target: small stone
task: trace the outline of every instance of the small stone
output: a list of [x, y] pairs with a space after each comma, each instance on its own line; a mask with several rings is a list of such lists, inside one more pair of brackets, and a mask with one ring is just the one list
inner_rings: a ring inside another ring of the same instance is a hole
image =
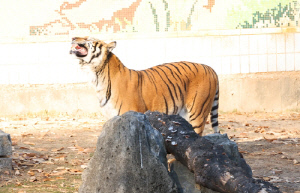
[[293, 164], [299, 164], [299, 160], [298, 162], [295, 158], [293, 161]]
[[87, 165], [81, 165], [82, 170], [83, 169], [86, 169], [87, 167]]
[[37, 179], [35, 176], [31, 176], [30, 178], [30, 182], [34, 182], [38, 180]]
[[263, 177], [263, 180], [268, 181], [270, 181], [270, 177]]
[[15, 173], [15, 175], [20, 175], [20, 171], [18, 170], [16, 170]]

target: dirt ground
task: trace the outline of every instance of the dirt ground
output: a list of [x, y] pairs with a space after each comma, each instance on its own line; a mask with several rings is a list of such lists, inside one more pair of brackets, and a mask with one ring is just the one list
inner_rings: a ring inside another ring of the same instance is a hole
[[[0, 117], [0, 130], [10, 134], [13, 142], [13, 165], [14, 169], [12, 173], [6, 172], [2, 172], [0, 179], [0, 193], [14, 192], [18, 193], [33, 192], [77, 192], [81, 182], [81, 175], [96, 147], [97, 138], [101, 131], [105, 120], [98, 114], [87, 115], [81, 114], [72, 115], [64, 114], [51, 114], [45, 112], [38, 114], [34, 114], [19, 116]], [[227, 133], [230, 139], [236, 141], [240, 150], [247, 162], [251, 167], [255, 178], [261, 178], [272, 183], [280, 188], [281, 192], [294, 193], [300, 193], [300, 113], [287, 113], [283, 114], [273, 113], [222, 113], [219, 118], [221, 133]], [[208, 123], [204, 134], [213, 133]]]

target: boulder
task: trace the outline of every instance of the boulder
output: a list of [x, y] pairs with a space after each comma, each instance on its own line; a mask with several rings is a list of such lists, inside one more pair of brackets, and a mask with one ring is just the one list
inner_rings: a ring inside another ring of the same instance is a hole
[[11, 135], [4, 132], [1, 129], [0, 131], [0, 157], [4, 157], [12, 155], [12, 144], [10, 136]]
[[203, 186], [218, 192], [228, 193], [257, 192], [280, 193], [281, 191], [275, 186], [269, 182], [253, 178], [251, 169], [238, 151], [237, 145], [229, 140], [226, 134], [223, 135], [217, 134], [201, 137], [196, 133], [188, 122], [178, 115], [168, 115], [158, 112], [152, 112], [148, 111], [145, 114], [153, 127], [154, 128], [161, 132], [165, 140], [165, 145], [167, 152], [173, 154], [178, 161], [194, 173], [194, 179], [196, 184]]
[[11, 171], [12, 169], [12, 158], [9, 158], [10, 155], [12, 155], [12, 144], [10, 136], [10, 134], [8, 134], [0, 130], [0, 174], [4, 172], [5, 171]]
[[106, 122], [100, 135], [97, 142], [97, 147], [94, 155], [91, 159], [86, 170], [83, 172], [82, 179], [83, 181], [79, 190], [80, 193], [111, 193], [115, 192], [122, 193], [158, 192], [169, 193], [173, 193], [177, 192], [177, 187], [175, 183], [168, 173], [167, 166], [166, 151], [164, 145], [164, 140], [161, 134], [151, 126], [145, 115], [137, 112], [127, 112], [121, 116], [117, 116]]
[[[201, 186], [195, 183], [194, 174], [185, 166], [178, 161], [174, 161], [171, 165], [171, 171], [173, 179], [175, 180], [178, 187], [179, 192], [186, 193], [219, 193], [203, 186]], [[220, 148], [224, 148], [225, 152], [230, 158], [232, 160], [239, 166], [245, 170], [248, 174], [248, 175], [252, 175], [252, 171], [250, 167], [241, 156], [239, 152], [237, 144], [229, 139], [226, 133], [225, 134], [221, 134], [215, 133], [217, 134], [209, 134], [202, 137], [206, 139], [217, 146], [220, 146]], [[171, 157], [170, 155], [169, 153], [169, 157]]]

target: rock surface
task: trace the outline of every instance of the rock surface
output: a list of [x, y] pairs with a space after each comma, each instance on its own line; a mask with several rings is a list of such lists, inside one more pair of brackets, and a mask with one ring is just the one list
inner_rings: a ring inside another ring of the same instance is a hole
[[[172, 176], [175, 180], [178, 187], [179, 192], [188, 193], [219, 193], [217, 192], [200, 185], [196, 184], [195, 183], [194, 175], [187, 167], [183, 165], [178, 161], [174, 161], [171, 166], [172, 172]], [[225, 153], [241, 167], [249, 173], [249, 175], [252, 175], [252, 171], [248, 164], [242, 159], [240, 154], [238, 148], [237, 144], [229, 139], [227, 135], [228, 134], [210, 134], [202, 137], [217, 145], [220, 145], [225, 151]]]
[[169, 175], [167, 168], [166, 151], [164, 145], [163, 138], [159, 132], [151, 127], [149, 122], [144, 114], [133, 112], [127, 112], [121, 116], [117, 116], [106, 122], [98, 139], [97, 148], [94, 155], [90, 161], [87, 168], [84, 172], [82, 178], [83, 182], [79, 190], [80, 193], [109, 193], [116, 192], [121, 193], [160, 192], [169, 193], [177, 192], [177, 187], [175, 183]]
[[10, 136], [10, 134], [8, 134], [0, 130], [0, 174], [5, 171], [11, 171], [12, 169], [12, 158], [9, 158], [10, 155], [12, 155], [12, 144]]
[[11, 135], [4, 132], [1, 129], [0, 131], [0, 157], [4, 156], [4, 157], [12, 155], [12, 144], [10, 136]]
[[236, 165], [242, 168], [248, 176], [252, 176], [252, 170], [248, 164], [246, 163], [241, 154], [239, 151], [237, 143], [229, 139], [226, 133], [224, 134], [219, 134], [215, 133], [217, 134], [211, 134], [204, 136], [203, 137], [212, 143], [223, 148], [226, 154], [230, 159], [231, 160], [236, 163]]
[[3, 157], [1, 158], [0, 159], [0, 174], [5, 171], [11, 171], [12, 169], [12, 158]]
[[206, 187], [215, 191], [226, 193], [257, 192], [281, 193], [281, 191], [275, 186], [269, 182], [253, 178], [252, 173], [245, 161], [241, 156], [237, 149], [230, 145], [231, 143], [226, 134], [217, 138], [216, 136], [201, 137], [195, 133], [191, 125], [181, 117], [176, 115], [168, 115], [157, 112], [148, 112], [145, 113], [152, 126], [161, 132], [165, 140], [165, 146], [168, 152], [173, 154], [177, 160], [181, 162], [185, 166], [194, 173], [195, 183]]

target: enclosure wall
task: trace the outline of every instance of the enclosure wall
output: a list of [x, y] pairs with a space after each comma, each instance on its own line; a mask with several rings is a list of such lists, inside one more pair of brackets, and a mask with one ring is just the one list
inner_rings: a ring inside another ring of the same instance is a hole
[[[77, 62], [69, 55], [70, 41], [73, 36], [93, 36], [108, 42], [114, 40], [118, 42], [114, 52], [127, 67], [135, 69], [145, 69], [161, 63], [186, 60], [206, 64], [213, 67], [220, 76], [231, 76], [239, 80], [246, 80], [245, 74], [268, 72], [266, 73], [300, 71], [300, 29], [299, 25], [300, 11], [300, 1], [292, 0], [229, 0], [225, 1], [219, 0], [124, 0], [66, 0], [22, 1], [13, 0], [1, 2], [0, 35], [0, 49], [2, 57], [0, 61], [0, 84], [4, 85], [17, 84], [49, 84], [84, 83], [89, 80], [86, 76], [78, 67]], [[232, 81], [232, 88], [237, 89], [238, 82]], [[280, 106], [285, 106], [281, 103], [274, 103], [274, 108]], [[273, 93], [268, 86], [264, 92]], [[238, 92], [245, 95], [239, 98], [247, 98], [246, 94], [239, 90]], [[228, 97], [222, 99], [225, 95], [221, 95], [221, 99], [229, 101]], [[219, 79], [223, 85], [223, 78]], [[276, 93], [282, 95], [285, 93]]]

